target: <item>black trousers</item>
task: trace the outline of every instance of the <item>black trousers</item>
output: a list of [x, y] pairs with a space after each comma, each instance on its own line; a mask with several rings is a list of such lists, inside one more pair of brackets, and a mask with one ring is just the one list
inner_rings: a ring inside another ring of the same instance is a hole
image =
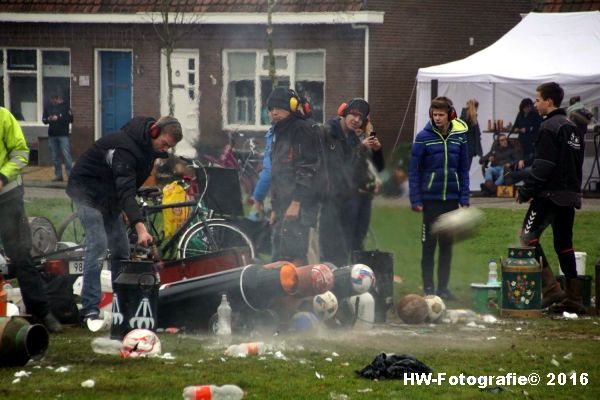
[[50, 309], [46, 299], [44, 285], [39, 271], [35, 268], [31, 255], [31, 234], [23, 203], [22, 187], [13, 190], [22, 192], [17, 196], [12, 193], [5, 194], [11, 199], [0, 199], [0, 235], [5, 253], [11, 259], [11, 270], [17, 276], [23, 300], [28, 313], [40, 318], [46, 316]]
[[423, 216], [422, 235], [421, 239], [422, 243], [422, 253], [421, 264], [423, 284], [424, 289], [431, 290], [435, 289], [433, 277], [435, 249], [439, 242], [438, 277], [438, 290], [446, 290], [449, 282], [452, 253], [452, 239], [431, 234], [431, 226], [440, 215], [454, 210], [458, 208], [458, 203], [455, 201], [423, 201]]
[[576, 261], [573, 246], [573, 229], [575, 210], [573, 206], [559, 206], [554, 203], [548, 198], [536, 197], [531, 202], [523, 223], [521, 235], [521, 244], [535, 247], [536, 260], [542, 259], [542, 268], [548, 268], [549, 264], [542, 247], [540, 243], [540, 238], [546, 228], [550, 225], [552, 226], [554, 245], [554, 249], [558, 257], [561, 269], [567, 279], [577, 278]]
[[328, 262], [332, 263], [337, 267], [342, 267], [347, 265], [349, 259], [351, 240], [348, 227], [346, 226], [348, 221], [344, 221], [343, 203], [334, 199], [329, 199], [322, 202], [319, 218], [319, 240], [320, 258], [321, 262]]

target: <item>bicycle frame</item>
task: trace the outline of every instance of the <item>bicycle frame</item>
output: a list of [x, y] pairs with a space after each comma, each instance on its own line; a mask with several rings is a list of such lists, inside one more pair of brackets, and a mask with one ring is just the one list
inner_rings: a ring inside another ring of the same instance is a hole
[[[182, 234], [193, 224], [197, 222], [196, 217], [204, 224], [211, 219], [211, 215], [209, 213], [209, 218], [206, 218], [206, 214], [202, 209], [200, 201], [187, 201], [185, 202], [155, 205], [142, 205], [142, 212], [148, 227], [152, 230], [152, 235], [157, 237], [159, 236], [159, 232], [150, 216], [151, 216], [165, 209], [169, 209], [183, 207], [192, 207], [192, 210], [184, 222], [179, 226], [171, 237], [165, 242], [159, 243], [158, 246], [159, 256], [161, 256], [177, 242]], [[209, 234], [207, 238], [211, 241], [211, 245], [215, 245], [214, 239]]]

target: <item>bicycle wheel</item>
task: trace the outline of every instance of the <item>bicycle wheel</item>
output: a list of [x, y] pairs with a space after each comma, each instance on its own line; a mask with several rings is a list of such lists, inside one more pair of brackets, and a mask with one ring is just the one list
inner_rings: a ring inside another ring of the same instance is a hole
[[205, 223], [200, 222], [193, 225], [183, 234], [181, 239], [178, 244], [179, 257], [182, 258], [190, 257], [233, 247], [247, 247], [250, 251], [251, 258], [255, 258], [255, 251], [254, 246], [250, 238], [239, 228], [230, 222], [210, 220]]
[[83, 245], [85, 241], [84, 232], [83, 228], [79, 219], [76, 213], [72, 213], [61, 223], [57, 230], [58, 241], [64, 241], [73, 242], [79, 245]]

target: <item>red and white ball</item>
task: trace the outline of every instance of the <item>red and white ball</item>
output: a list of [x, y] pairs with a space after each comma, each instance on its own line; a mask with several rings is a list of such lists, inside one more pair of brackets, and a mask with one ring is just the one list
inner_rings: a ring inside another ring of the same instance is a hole
[[351, 282], [352, 288], [354, 293], [359, 294], [365, 293], [370, 290], [375, 283], [375, 276], [371, 268], [366, 265], [362, 264], [354, 264], [351, 269]]
[[126, 358], [135, 358], [153, 356], [161, 354], [162, 350], [160, 340], [154, 332], [146, 329], [134, 329], [125, 336], [122, 343], [121, 353], [121, 357]]

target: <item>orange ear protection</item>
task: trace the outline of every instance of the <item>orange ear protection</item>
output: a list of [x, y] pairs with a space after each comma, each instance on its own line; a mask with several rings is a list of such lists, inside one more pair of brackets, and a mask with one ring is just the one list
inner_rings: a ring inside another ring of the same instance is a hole
[[[355, 99], [351, 99], [349, 103], [344, 102], [339, 106], [337, 111], [337, 115], [341, 117], [345, 116], [345, 113], [348, 107]], [[361, 126], [361, 129], [365, 129], [369, 121], [369, 117], [368, 116], [363, 118], [363, 122]]]
[[[456, 111], [453, 106], [452, 102], [448, 99], [444, 97], [438, 97], [440, 98], [436, 98], [436, 99], [445, 101], [448, 107], [449, 107], [448, 116], [448, 120], [451, 121], [457, 118], [457, 114]], [[432, 121], [433, 119], [433, 110], [430, 106], [429, 112], [429, 116]]]

